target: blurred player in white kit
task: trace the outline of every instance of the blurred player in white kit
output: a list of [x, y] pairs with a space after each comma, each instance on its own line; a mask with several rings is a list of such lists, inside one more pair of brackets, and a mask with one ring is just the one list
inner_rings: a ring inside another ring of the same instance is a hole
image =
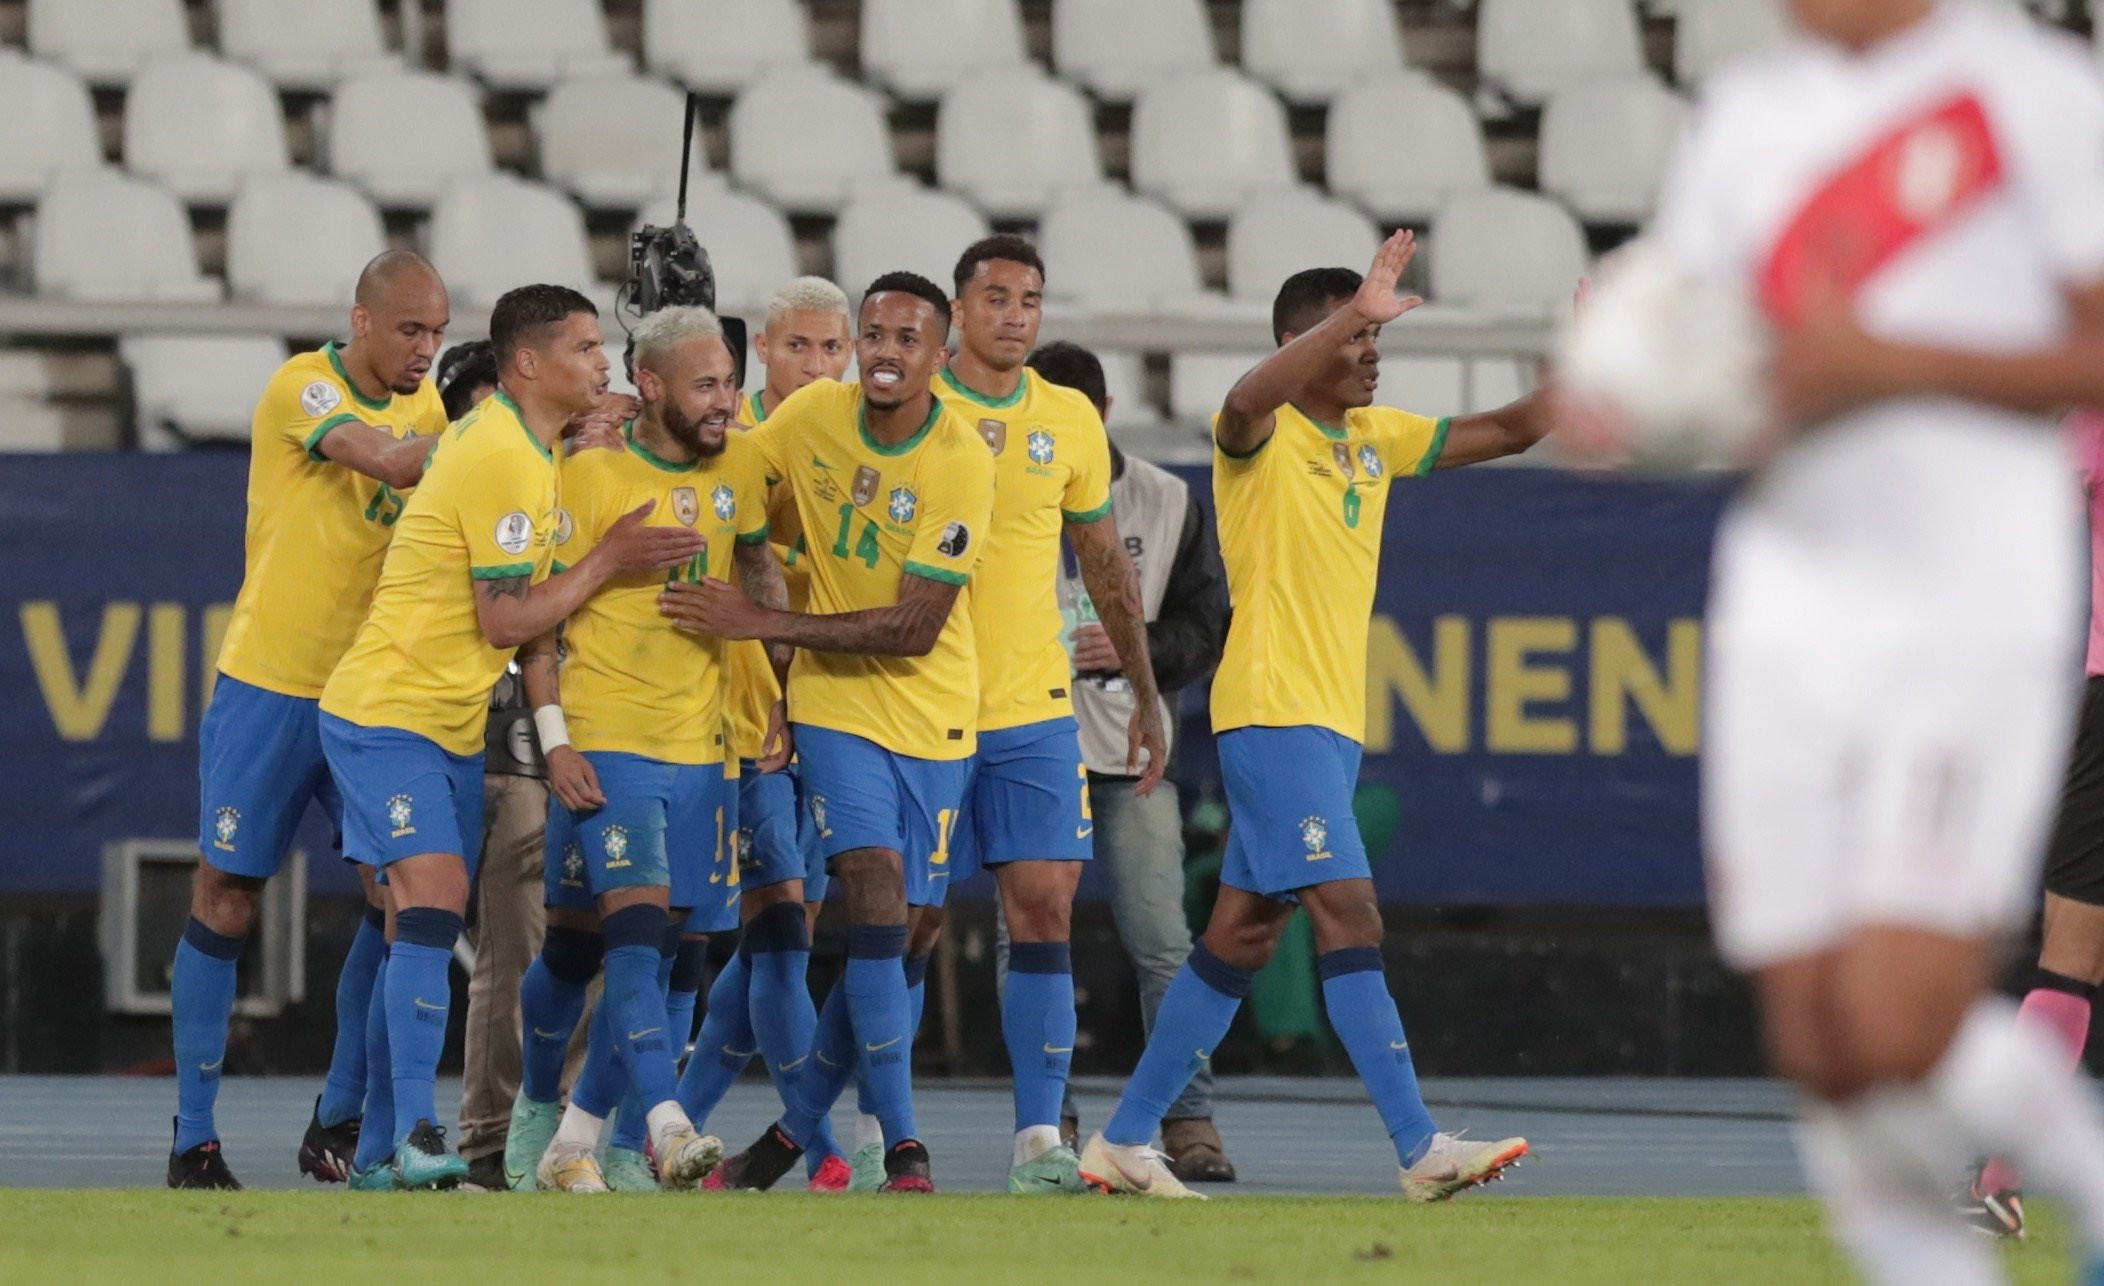
[[2104, 1131], [2053, 1040], [1984, 992], [1995, 938], [2028, 916], [2075, 705], [2081, 625], [2081, 524], [2069, 456], [2048, 415], [2070, 404], [2104, 405], [2104, 92], [2085, 53], [2014, 10], [1926, 0], [1790, 0], [1801, 36], [1785, 49], [1712, 81], [1666, 187], [1654, 238], [1689, 272], [1748, 290], [1777, 331], [1769, 385], [1779, 428], [1720, 531], [1715, 557], [1704, 791], [1714, 926], [1724, 955], [1756, 980], [1773, 1066], [1805, 1091], [1799, 1152], [1840, 1240], [1873, 1282], [1965, 1283], [2003, 1280], [1991, 1244], [1956, 1221], [1946, 1191], [1975, 1155], [2006, 1155], [2065, 1200], [2089, 1259], [2087, 1282], [2104, 1280]]

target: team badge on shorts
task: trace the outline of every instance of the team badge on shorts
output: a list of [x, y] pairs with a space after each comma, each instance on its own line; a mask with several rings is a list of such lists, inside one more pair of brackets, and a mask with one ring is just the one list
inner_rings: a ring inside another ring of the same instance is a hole
[[1358, 458], [1361, 467], [1369, 479], [1379, 479], [1384, 474], [1384, 465], [1378, 453], [1370, 443], [1359, 447]]
[[1354, 477], [1354, 464], [1349, 446], [1344, 443], [1332, 443], [1333, 458], [1339, 471], [1348, 479]]
[[233, 851], [240, 820], [239, 810], [232, 806], [222, 806], [216, 810], [214, 826], [215, 847], [228, 851]]
[[1048, 465], [1053, 461], [1055, 444], [1052, 435], [1042, 429], [1035, 429], [1027, 437], [1028, 458], [1034, 463], [1040, 465]]
[[624, 826], [614, 824], [607, 827], [604, 833], [604, 846], [607, 856], [608, 869], [625, 868], [631, 865], [626, 856], [629, 846], [629, 835]]
[[392, 837], [398, 839], [415, 833], [413, 822], [413, 798], [406, 794], [397, 794], [389, 798], [386, 806], [388, 818], [393, 828]]
[[1328, 831], [1325, 819], [1318, 816], [1311, 816], [1303, 819], [1300, 825], [1300, 837], [1307, 851], [1307, 861], [1315, 861], [1327, 859], [1333, 855], [1327, 848]]
[[585, 861], [581, 845], [573, 842], [565, 847], [560, 882], [564, 887], [577, 888], [584, 888]]
[[678, 487], [673, 490], [672, 497], [674, 515], [682, 525], [692, 526], [700, 514], [698, 495], [693, 487]]
[[892, 522], [901, 525], [911, 523], [917, 511], [917, 495], [910, 487], [900, 486], [893, 489], [890, 494], [887, 512]]
[[735, 492], [728, 485], [719, 483], [711, 492], [711, 500], [714, 512], [719, 521], [727, 522], [732, 520], [736, 512]]
[[871, 502], [879, 489], [881, 478], [879, 472], [870, 466], [865, 465], [858, 468], [852, 483], [852, 500], [858, 506], [865, 505]]
[[1001, 455], [1005, 448], [1007, 424], [1001, 420], [988, 418], [979, 420], [977, 424], [978, 431], [996, 457]]
[[830, 838], [832, 833], [827, 823], [827, 805], [824, 796], [815, 794], [810, 797], [809, 807], [813, 823], [821, 838]]

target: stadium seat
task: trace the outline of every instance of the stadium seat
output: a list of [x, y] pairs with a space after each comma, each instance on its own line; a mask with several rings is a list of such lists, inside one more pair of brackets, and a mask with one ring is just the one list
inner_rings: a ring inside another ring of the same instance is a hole
[[904, 100], [921, 101], [938, 98], [949, 86], [968, 76], [1027, 64], [1021, 23], [1014, 0], [862, 0], [861, 63], [864, 74]]
[[27, 15], [27, 42], [30, 53], [70, 68], [94, 86], [122, 85], [153, 54], [188, 50], [191, 43], [183, 0], [29, 0]]
[[383, 206], [428, 207], [449, 179], [489, 172], [493, 165], [482, 113], [468, 85], [460, 79], [431, 73], [390, 71], [354, 75], [339, 85], [332, 101], [328, 134], [330, 171], [362, 188]]
[[1186, 424], [1209, 425], [1233, 385], [1268, 354], [1268, 349], [1228, 353], [1180, 351], [1172, 354], [1170, 365], [1170, 411], [1173, 418]]
[[1655, 205], [1662, 176], [1681, 131], [1687, 108], [1680, 98], [1649, 75], [1593, 81], [1559, 90], [1550, 98], [1541, 119], [1540, 189], [1564, 199], [1583, 220], [1593, 223], [1633, 224], [1647, 217]]
[[275, 91], [255, 70], [199, 52], [156, 55], [148, 60], [131, 83], [125, 102], [124, 155], [128, 168], [155, 179], [189, 202], [227, 202], [247, 175], [285, 172], [289, 167], [283, 114]]
[[453, 67], [471, 73], [495, 89], [543, 91], [564, 78], [632, 72], [632, 60], [611, 50], [601, 0], [446, 0], [447, 42]]
[[986, 219], [960, 198], [946, 193], [902, 188], [859, 194], [842, 211], [833, 232], [834, 278], [854, 297], [881, 273], [903, 269], [921, 274], [949, 290], [955, 263], [964, 248], [990, 231]]
[[[568, 189], [591, 207], [633, 209], [658, 193], [677, 189], [686, 95], [665, 81], [630, 75], [570, 79], [558, 85], [534, 111], [543, 178]], [[694, 175], [709, 172], [701, 138], [695, 140]]]
[[1429, 243], [1431, 296], [1442, 305], [1457, 305], [1488, 312], [1548, 316], [1568, 307], [1578, 282], [1587, 270], [1587, 251], [1583, 230], [1566, 209], [1547, 197], [1506, 188], [1496, 188], [1456, 198], [1443, 209], [1432, 226]]
[[325, 91], [349, 74], [399, 65], [399, 59], [385, 48], [378, 6], [373, 0], [331, 0], [321, 5], [305, 0], [218, 0], [219, 44], [225, 56], [252, 65], [281, 89]]
[[1104, 370], [1107, 396], [1112, 400], [1106, 426], [1116, 429], [1144, 429], [1159, 425], [1165, 420], [1161, 410], [1148, 395], [1144, 361], [1140, 353], [1120, 351], [1098, 351], [1097, 356]]
[[1062, 195], [1040, 223], [1038, 243], [1047, 268], [1047, 297], [1102, 310], [1140, 312], [1186, 308], [1206, 298], [1199, 274], [1193, 237], [1187, 224], [1159, 204], [1112, 189]]
[[1464, 404], [1465, 365], [1461, 358], [1429, 355], [1402, 355], [1392, 352], [1384, 354], [1380, 367], [1380, 378], [1373, 395], [1374, 405], [1399, 409], [1433, 418], [1452, 416], [1467, 409]]
[[1782, 0], [1683, 0], [1675, 28], [1673, 61], [1675, 78], [1682, 85], [1693, 86], [1732, 60], [1775, 47], [1788, 38], [1791, 24]]
[[1178, 73], [1210, 70], [1218, 64], [1204, 0], [1055, 0], [1052, 18], [1052, 41], [1055, 64], [1064, 78], [1078, 82], [1103, 100], [1128, 102], [1149, 85]]
[[221, 298], [220, 282], [201, 273], [188, 217], [176, 197], [154, 184], [110, 169], [66, 171], [54, 179], [36, 208], [33, 263], [35, 285], [39, 295], [80, 300], [211, 302]]
[[150, 450], [164, 450], [199, 441], [248, 441], [258, 394], [288, 357], [285, 341], [275, 337], [237, 337], [182, 335], [137, 335], [120, 338], [118, 356], [130, 372], [141, 445]]
[[1227, 229], [1227, 260], [1230, 297], [1269, 306], [1282, 281], [1306, 268], [1340, 266], [1363, 272], [1382, 240], [1381, 234], [1362, 212], [1308, 189], [1260, 196], [1234, 214]]
[[361, 192], [345, 184], [296, 172], [250, 178], [234, 198], [227, 219], [228, 285], [233, 297], [267, 303], [310, 305], [352, 303], [356, 277], [366, 263], [387, 248], [380, 214]]
[[1258, 192], [1297, 186], [1285, 110], [1266, 88], [1235, 71], [1219, 70], [1179, 75], [1143, 90], [1134, 107], [1131, 132], [1133, 186], [1194, 219], [1222, 219]]
[[731, 95], [770, 72], [810, 61], [808, 18], [800, 0], [644, 0], [642, 22], [642, 43], [648, 67], [706, 95]]
[[455, 306], [485, 307], [510, 288], [534, 282], [549, 282], [573, 287], [596, 297], [598, 292], [583, 217], [577, 206], [558, 190], [501, 173], [463, 179], [447, 187], [433, 212], [429, 232], [430, 259], [444, 279]]
[[882, 107], [870, 92], [817, 69], [765, 79], [748, 87], [734, 103], [729, 119], [731, 166], [735, 180], [762, 193], [792, 213], [836, 213], [858, 183], [893, 178], [896, 173], [891, 138]]
[[[778, 210], [759, 198], [722, 187], [691, 192], [686, 219], [709, 254], [717, 279], [718, 303], [728, 312], [761, 307], [777, 287], [800, 272], [791, 224]], [[674, 198], [665, 195], [644, 208], [635, 225], [669, 226], [675, 214]]]
[[1426, 223], [1446, 201], [1461, 193], [1487, 188], [1491, 183], [1482, 125], [1464, 97], [1428, 78], [1406, 73], [1361, 81], [1337, 97], [1330, 106], [1325, 137], [1326, 171], [1331, 190], [1387, 222]]
[[0, 132], [0, 202], [32, 202], [60, 171], [99, 167], [103, 161], [91, 97], [82, 81], [64, 68], [10, 54], [0, 55], [0, 119], [8, 123]]
[[1632, 75], [1644, 70], [1641, 36], [1631, 0], [1482, 0], [1479, 11], [1478, 42], [1479, 72], [1483, 79], [1512, 99], [1525, 105], [1539, 104], [1558, 89], [1594, 78]]
[[1070, 86], [1031, 70], [988, 73], [959, 82], [945, 93], [937, 116], [936, 173], [941, 187], [964, 194], [995, 218], [1034, 217], [1042, 213], [1060, 189], [1098, 185], [1103, 179], [1091, 109], [1080, 93]]
[[1350, 85], [1365, 77], [1401, 71], [1405, 65], [1402, 37], [1391, 0], [1243, 0], [1241, 15], [1241, 64], [1253, 75], [1277, 87], [1286, 98], [1297, 103], [1327, 103]]

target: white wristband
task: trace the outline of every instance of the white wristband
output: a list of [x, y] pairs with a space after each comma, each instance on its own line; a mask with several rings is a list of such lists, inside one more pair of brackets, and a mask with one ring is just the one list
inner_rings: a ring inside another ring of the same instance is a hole
[[571, 745], [562, 708], [558, 705], [550, 704], [536, 708], [533, 717], [537, 732], [541, 753], [545, 755], [555, 749]]

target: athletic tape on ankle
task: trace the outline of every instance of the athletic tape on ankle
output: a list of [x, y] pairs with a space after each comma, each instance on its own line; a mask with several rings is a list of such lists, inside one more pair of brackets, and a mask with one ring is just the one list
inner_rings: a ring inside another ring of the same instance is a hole
[[1186, 963], [1197, 977], [1216, 992], [1238, 999], [1246, 997], [1254, 977], [1253, 972], [1234, 967], [1221, 960], [1201, 942], [1194, 943]]
[[1317, 956], [1318, 975], [1324, 981], [1349, 974], [1361, 972], [1382, 972], [1383, 964], [1379, 949], [1374, 947], [1341, 948]]
[[602, 918], [601, 931], [607, 952], [632, 947], [645, 947], [654, 952], [659, 952], [664, 941], [666, 916], [662, 909], [648, 904], [637, 904], [626, 907]]
[[396, 918], [396, 942], [450, 951], [457, 941], [464, 927], [463, 917], [455, 912], [433, 907], [412, 907], [398, 912]]

